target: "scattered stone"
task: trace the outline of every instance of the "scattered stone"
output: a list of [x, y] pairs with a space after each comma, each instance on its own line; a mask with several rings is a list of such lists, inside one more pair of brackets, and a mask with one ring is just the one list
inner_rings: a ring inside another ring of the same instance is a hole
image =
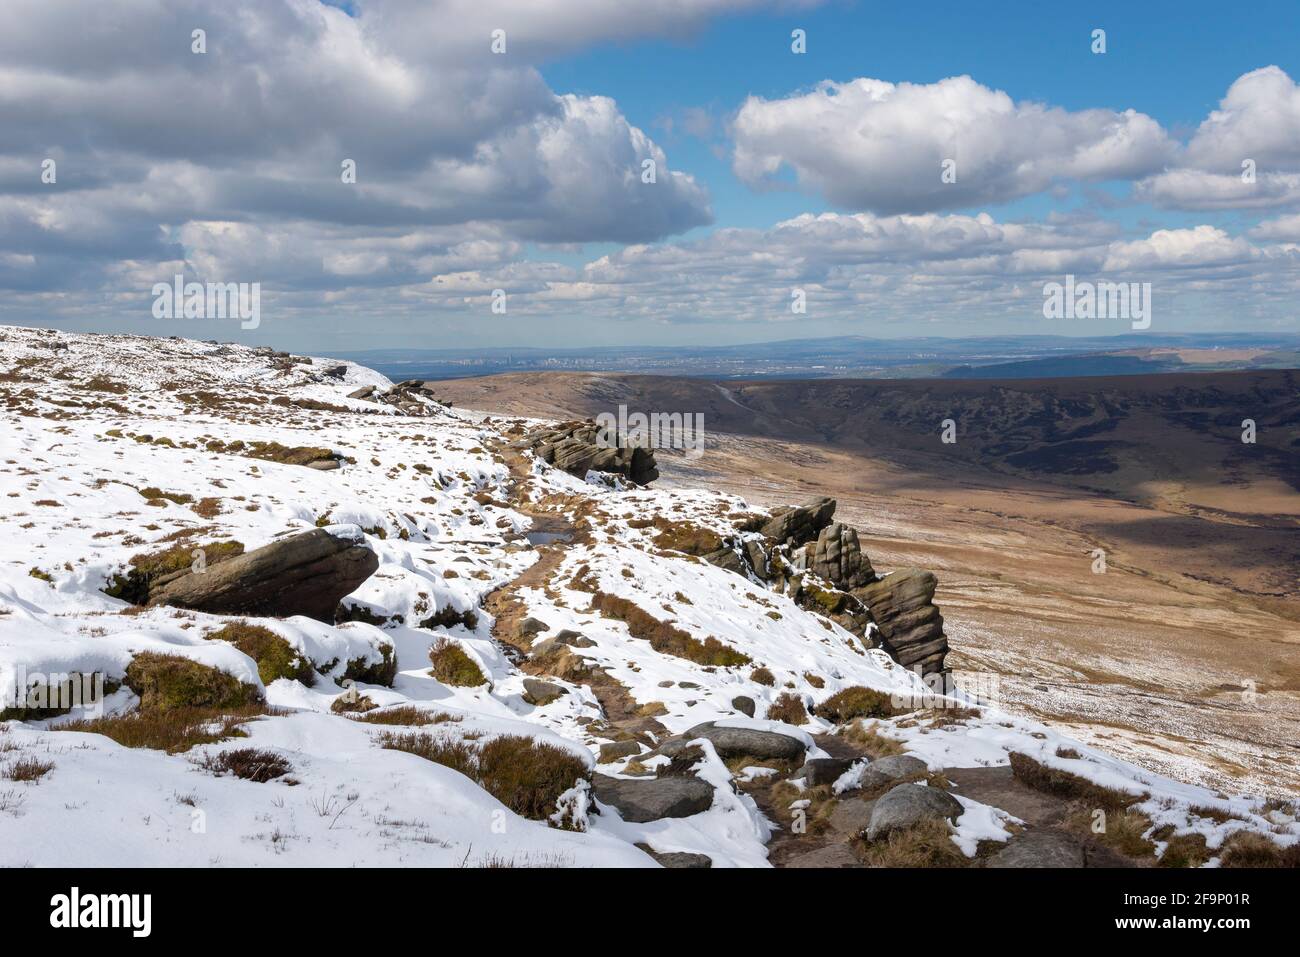
[[592, 781], [592, 791], [598, 802], [617, 808], [625, 822], [644, 823], [660, 819], [687, 817], [707, 810], [712, 806], [714, 791], [712, 785], [696, 776], [670, 776], [640, 779], [622, 779], [596, 773]]
[[1084, 866], [1084, 854], [1080, 843], [1073, 837], [1060, 831], [1042, 830], [1028, 830], [1012, 837], [1005, 847], [988, 859], [986, 866], [994, 868], [1078, 868]]
[[899, 782], [909, 778], [924, 777], [928, 772], [928, 767], [925, 762], [911, 755], [904, 754], [887, 756], [871, 762], [863, 769], [859, 781], [858, 788], [868, 792], [878, 790], [888, 784]]
[[288, 617], [300, 614], [333, 625], [340, 601], [378, 570], [379, 558], [370, 548], [353, 540], [335, 536], [323, 529], [312, 529], [210, 566], [200, 572], [192, 571], [150, 592], [148, 603], [169, 605], [218, 614], [250, 614], [267, 617]]
[[777, 732], [747, 728], [718, 726], [712, 721], [691, 728], [683, 736], [684, 741], [702, 737], [711, 742], [719, 756], [725, 758], [748, 756], [760, 760], [778, 760], [793, 761], [801, 759], [805, 752], [805, 746], [800, 740]]
[[751, 718], [755, 715], [756, 705], [753, 698], [746, 696], [737, 696], [732, 699], [731, 704], [732, 708], [741, 713]]
[[708, 855], [688, 852], [657, 852], [648, 845], [639, 843], [636, 846], [653, 858], [664, 868], [677, 869], [706, 869], [712, 867], [712, 860]]
[[608, 742], [602, 743], [599, 750], [598, 763], [610, 763], [639, 754], [642, 746], [635, 740]]
[[519, 620], [516, 624], [514, 630], [514, 636], [519, 639], [531, 641], [538, 633], [550, 630], [550, 625], [536, 618], [530, 616]]
[[826, 758], [809, 759], [791, 778], [804, 778], [809, 786], [818, 786], [832, 783], [844, 773], [854, 763], [848, 759]]
[[530, 704], [537, 706], [545, 706], [567, 693], [567, 689], [554, 683], [535, 678], [528, 677], [523, 679], [523, 684], [525, 689], [524, 700]]
[[941, 789], [924, 785], [907, 783], [896, 786], [874, 802], [867, 832], [868, 839], [874, 841], [886, 836], [896, 830], [906, 829], [927, 820], [948, 820], [953, 821], [963, 813], [963, 808], [957, 800]]

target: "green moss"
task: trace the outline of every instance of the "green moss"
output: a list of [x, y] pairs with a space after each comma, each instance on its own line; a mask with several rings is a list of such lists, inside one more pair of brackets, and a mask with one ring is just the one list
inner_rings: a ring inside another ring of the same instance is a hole
[[147, 487], [139, 489], [140, 494], [148, 500], [153, 501], [163, 499], [178, 504], [187, 504], [193, 501], [192, 496], [182, 493], [166, 492], [156, 487]]
[[475, 661], [457, 644], [445, 638], [439, 638], [430, 649], [429, 656], [432, 665], [431, 674], [444, 684], [455, 686], [478, 686], [486, 683], [487, 679]]
[[134, 555], [129, 561], [130, 567], [125, 574], [115, 574], [109, 585], [102, 589], [105, 594], [139, 605], [146, 604], [152, 582], [163, 576], [191, 568], [195, 560], [193, 553], [197, 550], [202, 551], [205, 563], [210, 566], [240, 555], [244, 550], [244, 545], [237, 541], [223, 541], [200, 545], [180, 544], [159, 552]]
[[29, 577], [51, 583], [53, 582], [52, 576], [36, 567], [32, 567], [28, 573]]
[[280, 678], [288, 678], [311, 686], [315, 680], [315, 673], [309, 660], [290, 645], [288, 641], [267, 628], [241, 621], [231, 623], [205, 636], [208, 640], [225, 640], [257, 662], [259, 675], [262, 682], [267, 685]]
[[260, 688], [242, 683], [234, 676], [186, 658], [143, 651], [136, 656], [126, 670], [125, 684], [140, 697], [142, 711], [168, 711], [187, 708], [212, 709], [243, 708], [259, 702], [261, 698]]

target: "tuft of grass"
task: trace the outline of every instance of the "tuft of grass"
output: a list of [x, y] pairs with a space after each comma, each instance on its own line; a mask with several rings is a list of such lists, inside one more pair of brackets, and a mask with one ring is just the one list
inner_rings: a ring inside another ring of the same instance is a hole
[[310, 687], [315, 683], [315, 672], [310, 661], [290, 645], [286, 639], [267, 628], [238, 620], [206, 635], [205, 639], [227, 641], [256, 662], [261, 681], [267, 686], [280, 677], [298, 681]]
[[593, 598], [593, 609], [605, 616], [625, 623], [632, 637], [648, 641], [653, 649], [662, 654], [668, 654], [708, 666], [727, 667], [746, 664], [752, 661], [749, 657], [711, 636], [701, 641], [669, 622], [660, 621], [629, 600], [602, 592], [596, 592]]
[[43, 761], [29, 756], [20, 758], [3, 767], [0, 767], [0, 777], [16, 782], [37, 782], [55, 767], [53, 762]]
[[146, 487], [139, 489], [140, 495], [151, 503], [164, 500], [179, 504], [188, 504], [193, 502], [193, 496], [183, 493], [166, 492], [157, 487]]
[[836, 693], [813, 708], [816, 714], [837, 724], [842, 724], [857, 718], [886, 718], [907, 712], [893, 707], [890, 694], [860, 686], [851, 686]]
[[463, 720], [463, 716], [440, 711], [434, 712], [408, 705], [404, 705], [360, 715], [356, 720], [369, 724], [403, 726], [423, 726], [446, 723], [456, 723]]
[[154, 713], [139, 711], [129, 715], [80, 720], [60, 724], [51, 730], [103, 734], [125, 747], [158, 750], [173, 754], [186, 751], [197, 745], [216, 743], [234, 737], [246, 736], [241, 725], [271, 712], [259, 705], [255, 705], [226, 711], [186, 708]]
[[1167, 843], [1164, 853], [1157, 861], [1157, 866], [1167, 868], [1200, 868], [1213, 856], [1209, 849], [1204, 835], [1197, 833], [1174, 835], [1172, 826], [1167, 825], [1153, 833], [1153, 838]]
[[673, 522], [656, 515], [652, 524], [659, 530], [652, 540], [653, 544], [661, 550], [680, 552], [695, 556], [703, 556], [720, 550], [724, 544], [720, 536], [710, 530], [686, 521]]
[[1220, 866], [1226, 868], [1300, 868], [1300, 845], [1282, 846], [1262, 834], [1248, 831], [1239, 831], [1226, 840], [1219, 858]]
[[767, 709], [765, 717], [770, 720], [777, 720], [793, 725], [801, 725], [807, 723], [808, 714], [802, 698], [798, 695], [787, 692], [781, 694]]
[[843, 732], [845, 739], [861, 748], [873, 759], [904, 753], [903, 745], [899, 742], [881, 735], [875, 727], [868, 725], [866, 721], [859, 720], [851, 725]]
[[1151, 820], [1144, 815], [1130, 810], [1106, 813], [1104, 820], [1104, 830], [1099, 832], [1094, 829], [1095, 814], [1092, 809], [1081, 808], [1066, 819], [1065, 827], [1079, 834], [1089, 836], [1123, 854], [1134, 858], [1149, 858], [1155, 855], [1155, 845], [1142, 835], [1151, 827]]
[[354, 696], [346, 694], [336, 698], [331, 704], [330, 709], [333, 714], [364, 714], [376, 709], [378, 705], [368, 695], [358, 695]]
[[432, 645], [429, 652], [429, 658], [432, 665], [431, 674], [445, 685], [472, 687], [486, 683], [487, 679], [475, 661], [456, 643], [444, 637], [440, 637]]
[[1070, 800], [1078, 800], [1088, 808], [1098, 808], [1110, 811], [1122, 811], [1133, 804], [1146, 799], [1146, 794], [1135, 795], [1099, 785], [1077, 775], [1048, 767], [1021, 752], [1011, 752], [1009, 756], [1010, 764], [1015, 777], [1029, 787]]
[[862, 846], [862, 857], [867, 866], [889, 868], [959, 868], [969, 866], [971, 862], [951, 839], [952, 830], [946, 821], [927, 820], [910, 828], [893, 831], [884, 839]]
[[205, 755], [200, 763], [204, 769], [218, 775], [231, 774], [239, 778], [257, 783], [264, 783], [287, 774], [293, 769], [288, 761], [280, 755], [267, 750], [252, 748], [241, 748]]
[[568, 750], [523, 736], [507, 735], [492, 739], [479, 748], [462, 739], [427, 732], [409, 733], [386, 731], [378, 737], [381, 747], [410, 753], [450, 768], [472, 779], [517, 814], [536, 820], [545, 820], [555, 813], [557, 799], [580, 780], [590, 778], [584, 762]]
[[775, 685], [776, 681], [774, 674], [765, 666], [759, 666], [751, 671], [750, 676], [750, 680], [756, 683], [767, 687], [771, 687]]
[[29, 577], [44, 581], [48, 583], [52, 583], [53, 579], [51, 575], [43, 571], [37, 567], [32, 567], [28, 572]]
[[182, 657], [143, 651], [136, 656], [126, 670], [124, 683], [140, 697], [142, 711], [169, 711], [182, 708], [225, 709], [246, 707], [261, 700], [261, 690], [253, 685], [246, 685], [233, 676], [219, 670]]

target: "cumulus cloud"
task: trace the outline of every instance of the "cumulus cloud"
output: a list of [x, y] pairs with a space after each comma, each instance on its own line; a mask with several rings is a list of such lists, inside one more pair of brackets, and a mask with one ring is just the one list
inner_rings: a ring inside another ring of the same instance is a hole
[[[802, 188], [820, 193], [837, 206], [881, 212], [920, 212], [1003, 202], [1039, 192], [1061, 179], [1096, 181], [1132, 178], [1157, 171], [1174, 155], [1175, 145], [1157, 122], [1140, 112], [1094, 109], [1073, 112], [1037, 103], [1013, 101], [1006, 93], [986, 87], [966, 75], [929, 84], [893, 83], [864, 78], [845, 83], [823, 82], [810, 91], [774, 101], [750, 96], [735, 116], [733, 167], [738, 176], [755, 187], [775, 183], [787, 168]], [[954, 163], [955, 182], [942, 181], [945, 161]]]
[[[366, 0], [355, 17], [312, 0], [123, 1], [110, 10], [100, 3], [11, 0], [0, 10], [0, 254], [36, 256], [17, 280], [55, 285], [115, 276], [111, 263], [186, 260], [224, 270], [253, 260], [262, 274], [296, 275], [309, 283], [325, 276], [404, 277], [477, 235], [499, 242], [650, 241], [706, 223], [712, 219], [705, 191], [605, 97], [554, 94], [524, 55], [493, 56], [486, 31], [478, 57], [441, 58], [411, 40], [410, 3]], [[465, 26], [446, 27], [472, 6], [477, 23], [512, 16], [503, 4], [447, 2], [419, 5], [422, 16], [443, 17], [431, 45], [449, 33], [467, 43]], [[519, 21], [521, 38], [576, 43], [572, 12], [551, 22], [532, 6]], [[741, 2], [649, 3], [667, 22], [685, 25]], [[315, 253], [343, 234], [349, 241], [384, 249]], [[614, 3], [583, 2], [612, 31]], [[259, 256], [238, 256], [214, 222]], [[191, 52], [191, 30], [206, 30], [207, 53]], [[41, 162], [55, 160], [57, 183], [40, 183]], [[356, 163], [356, 184], [342, 182], [342, 162]], [[640, 178], [647, 160], [657, 167], [653, 185]], [[634, 32], [639, 13], [616, 28]]]

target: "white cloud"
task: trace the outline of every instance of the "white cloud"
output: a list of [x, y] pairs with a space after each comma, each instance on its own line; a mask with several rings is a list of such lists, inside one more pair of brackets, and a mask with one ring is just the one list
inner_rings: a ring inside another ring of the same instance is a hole
[[[1059, 179], [1099, 180], [1132, 178], [1159, 170], [1173, 156], [1174, 144], [1155, 120], [1134, 111], [1087, 110], [1074, 112], [1030, 102], [1015, 103], [1006, 93], [985, 87], [966, 75], [929, 84], [893, 83], [864, 78], [845, 83], [823, 82], [811, 91], [776, 100], [749, 97], [734, 118], [734, 171], [745, 181], [756, 186], [773, 183], [788, 167], [802, 188], [822, 193], [834, 205], [880, 212], [928, 211], [1007, 201], [1045, 190]], [[941, 181], [944, 161], [955, 161], [956, 182]]]

